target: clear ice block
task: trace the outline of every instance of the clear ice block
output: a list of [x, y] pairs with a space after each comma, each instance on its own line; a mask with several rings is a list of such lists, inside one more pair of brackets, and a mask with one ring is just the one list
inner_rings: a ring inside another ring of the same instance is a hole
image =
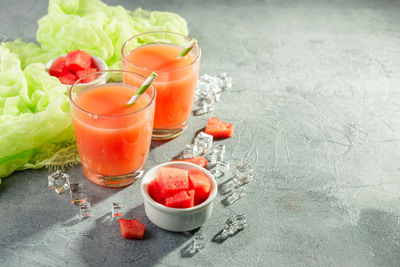
[[224, 239], [225, 239], [236, 234], [239, 231], [244, 229], [247, 225], [246, 216], [242, 213], [240, 213], [228, 218], [224, 225], [224, 227], [221, 233], [221, 237]]
[[86, 200], [85, 202], [80, 202], [79, 205], [79, 214], [81, 219], [88, 218], [91, 216], [91, 204], [90, 202]]
[[194, 239], [191, 247], [191, 251], [192, 253], [196, 253], [203, 249], [205, 246], [205, 241], [206, 235], [202, 229], [201, 227], [200, 230], [194, 234]]
[[205, 104], [201, 106], [193, 111], [193, 113], [195, 116], [199, 116], [213, 111], [215, 110], [215, 105], [213, 104]]
[[188, 159], [186, 158], [191, 158], [196, 157], [200, 155], [201, 155], [202, 151], [201, 150], [197, 145], [189, 144], [190, 145], [186, 145], [183, 152], [183, 158]]
[[196, 137], [194, 141], [194, 147], [197, 147], [201, 153], [202, 154], [207, 154], [208, 151], [211, 150], [213, 143], [213, 136], [205, 133], [204, 132], [200, 132]]
[[247, 183], [252, 180], [253, 176], [253, 167], [249, 164], [245, 162], [241, 162], [243, 163], [239, 163], [234, 169], [234, 174], [233, 178], [232, 178], [235, 183], [239, 185], [243, 185], [243, 184]]
[[225, 206], [231, 205], [232, 204], [238, 200], [245, 196], [245, 187], [243, 186], [237, 186], [232, 189], [230, 194], [222, 201]]
[[69, 175], [60, 170], [58, 170], [48, 175], [48, 184], [49, 188], [55, 191], [56, 193], [61, 194], [63, 191], [68, 190], [69, 186]]
[[76, 183], [71, 183], [70, 186], [70, 190], [71, 200], [72, 204], [76, 205], [78, 204], [87, 202], [87, 196], [84, 184]]
[[243, 230], [246, 226], [247, 228], [247, 222], [246, 217], [243, 213], [239, 213], [239, 214], [234, 215], [233, 219], [237, 222], [236, 223], [237, 230]]
[[113, 204], [112, 202], [112, 217], [114, 218], [123, 216], [125, 212], [124, 209], [123, 205], [122, 204], [118, 202], [114, 202]]
[[222, 161], [223, 161], [224, 157], [225, 149], [225, 145], [218, 144], [214, 144], [212, 147], [211, 153], [209, 157], [209, 160], [210, 164], [217, 164], [217, 162]]
[[223, 161], [218, 161], [212, 173], [215, 177], [215, 178], [219, 178], [225, 175], [229, 170], [229, 162]]

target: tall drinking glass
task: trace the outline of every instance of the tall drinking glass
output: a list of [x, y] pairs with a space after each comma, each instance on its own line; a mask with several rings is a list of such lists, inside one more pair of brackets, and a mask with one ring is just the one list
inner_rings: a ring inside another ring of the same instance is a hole
[[[125, 105], [138, 89], [125, 81], [132, 80], [145, 82], [145, 77], [128, 71], [100, 71], [86, 76], [74, 83], [71, 87], [69, 96], [74, 129], [80, 158], [85, 175], [94, 183], [108, 187], [120, 187], [129, 185], [142, 176], [144, 167], [150, 147], [153, 123], [156, 92], [153, 86], [149, 87], [145, 93], [131, 106]], [[93, 81], [88, 83], [80, 83], [84, 81]]]
[[[199, 46], [196, 44], [190, 52], [185, 56], [178, 58], [178, 56], [183, 49], [192, 39], [178, 33], [166, 32], [149, 32], [137, 35], [124, 42], [122, 49], [122, 69], [132, 71], [146, 77], [152, 72], [158, 73], [158, 77], [153, 83], [157, 92], [153, 133], [152, 137], [156, 140], [172, 139], [182, 133], [187, 126], [187, 121], [191, 112], [199, 72], [201, 53]], [[132, 81], [133, 86], [139, 86], [139, 81]]]

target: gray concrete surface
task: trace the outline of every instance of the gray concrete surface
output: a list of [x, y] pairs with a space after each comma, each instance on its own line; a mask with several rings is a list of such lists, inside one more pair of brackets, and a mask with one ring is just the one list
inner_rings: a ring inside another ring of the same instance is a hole
[[[192, 233], [173, 233], [159, 229], [146, 218], [138, 184], [122, 189], [101, 188], [86, 181], [79, 166], [69, 169], [68, 173], [82, 178], [88, 186], [95, 216], [82, 222], [76, 220], [77, 208], [68, 204], [68, 194], [58, 195], [46, 188], [47, 170], [17, 172], [4, 180], [0, 187], [0, 265], [5, 266], [400, 266], [400, 260], [400, 45], [400, 2], [387, 0], [383, 1], [247, 1], [243, 0], [221, 1], [106, 1], [132, 9], [140, 6], [146, 9], [177, 12], [188, 20], [191, 36], [197, 38], [203, 50], [201, 73], [216, 74], [224, 70], [235, 79], [233, 88], [225, 93], [213, 114], [236, 126], [235, 137], [219, 142], [226, 145], [230, 163], [237, 164], [249, 150], [259, 149], [254, 179], [248, 186], [246, 197], [228, 207], [221, 205], [222, 195], [218, 196], [212, 216], [204, 226], [207, 239], [206, 247], [194, 257], [184, 257], [181, 252], [191, 241]], [[47, 1], [22, 1], [0, 0], [0, 32], [12, 39], [19, 37], [29, 40], [35, 40], [36, 20], [46, 13]], [[171, 159], [191, 142], [196, 132], [205, 126], [207, 115], [191, 118], [188, 130], [177, 139], [164, 143], [153, 143], [146, 169]], [[132, 215], [147, 225], [146, 239], [141, 241], [124, 240], [120, 237], [118, 225], [106, 221], [113, 201], [126, 202]], [[248, 228], [222, 243], [211, 241], [229, 215], [242, 211], [248, 216]]]

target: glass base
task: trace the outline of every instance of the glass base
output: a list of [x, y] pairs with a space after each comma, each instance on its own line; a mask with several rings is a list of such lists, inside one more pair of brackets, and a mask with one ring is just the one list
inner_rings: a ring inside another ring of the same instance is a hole
[[188, 124], [189, 123], [185, 122], [175, 127], [168, 129], [159, 129], [153, 128], [152, 135], [152, 139], [155, 140], [167, 140], [172, 139], [178, 136], [183, 133], [186, 128], [187, 128]]
[[143, 176], [143, 170], [138, 170], [134, 172], [123, 175], [107, 176], [100, 174], [97, 173], [86, 168], [82, 166], [85, 174], [88, 179], [97, 184], [101, 186], [108, 187], [113, 187], [115, 188], [120, 187], [124, 187], [134, 183], [135, 182]]

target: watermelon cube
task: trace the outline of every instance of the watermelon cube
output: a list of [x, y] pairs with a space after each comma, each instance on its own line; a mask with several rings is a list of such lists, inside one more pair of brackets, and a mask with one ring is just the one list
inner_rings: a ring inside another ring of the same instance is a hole
[[211, 189], [211, 182], [209, 178], [201, 171], [197, 169], [190, 169], [189, 172], [189, 188], [195, 190], [195, 205], [197, 205], [205, 201], [208, 197], [210, 193]]
[[118, 220], [120, 227], [121, 232], [121, 236], [124, 238], [131, 239], [143, 239], [144, 234], [145, 230], [145, 225], [139, 222], [138, 220], [134, 219], [128, 220], [122, 218]]
[[[79, 79], [83, 77], [92, 73], [94, 73], [98, 71], [98, 69], [96, 68], [89, 68], [84, 70], [76, 71], [75, 73], [78, 77]], [[97, 79], [98, 78], [97, 75], [91, 75], [81, 80], [80, 83], [88, 83], [93, 81]]]
[[175, 208], [189, 208], [194, 206], [194, 202], [195, 190], [189, 190], [187, 191], [181, 191], [178, 193], [172, 196], [165, 199], [165, 206]]
[[68, 73], [70, 72], [66, 65], [65, 64], [66, 58], [64, 57], [60, 57], [56, 59], [52, 65], [49, 70], [49, 74], [52, 76], [54, 76], [58, 77], [62, 74], [64, 73]]
[[157, 174], [156, 178], [160, 188], [160, 194], [161, 198], [164, 198], [172, 196], [179, 192], [183, 190], [188, 190], [189, 186], [188, 171], [182, 169], [170, 167], [163, 167], [165, 166], [159, 168]]
[[164, 204], [165, 199], [161, 197], [161, 189], [157, 180], [158, 179], [155, 179], [149, 183], [148, 188], [148, 193], [152, 199], [161, 204]]
[[196, 157], [185, 159], [177, 159], [172, 161], [179, 161], [188, 162], [198, 165], [202, 167], [204, 167], [208, 164], [208, 160], [206, 158], [199, 156], [200, 157]]
[[76, 71], [87, 69], [91, 67], [92, 59], [92, 58], [89, 54], [84, 51], [80, 50], [77, 50], [70, 52], [67, 54], [65, 63], [67, 67], [71, 70]]
[[211, 135], [215, 138], [228, 138], [233, 136], [234, 129], [233, 124], [220, 121], [219, 119], [215, 117], [211, 117], [208, 121], [206, 126], [205, 133]]
[[58, 79], [59, 79], [61, 83], [68, 85], [72, 85], [78, 78], [76, 75], [70, 72], [63, 74], [58, 77]]

